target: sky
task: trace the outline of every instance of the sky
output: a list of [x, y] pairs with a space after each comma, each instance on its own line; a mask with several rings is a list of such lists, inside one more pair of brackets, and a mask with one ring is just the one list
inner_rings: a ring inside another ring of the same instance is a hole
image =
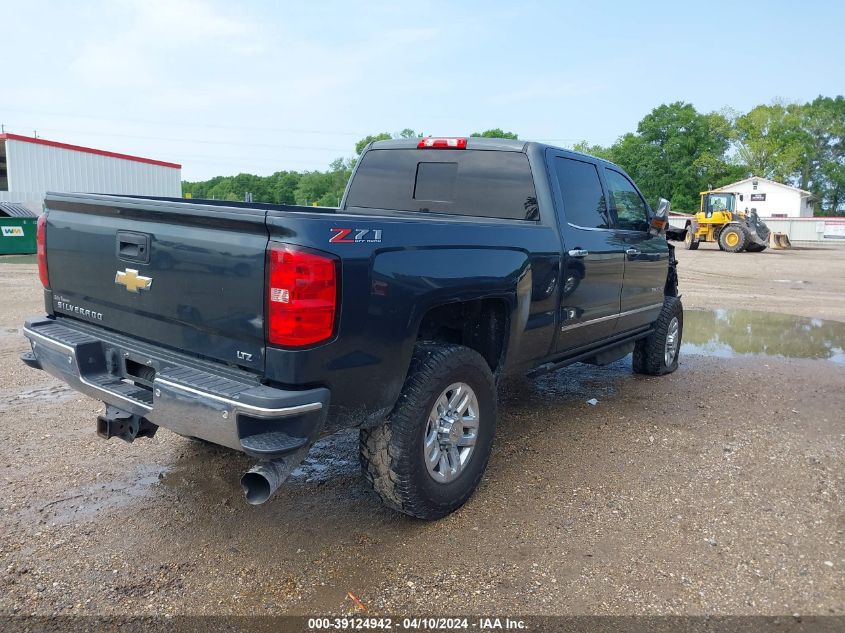
[[265, 175], [281, 170], [323, 170], [334, 158], [354, 156], [354, 143], [365, 135], [411, 128], [424, 134], [457, 136], [498, 126], [523, 138], [569, 146], [581, 140], [606, 145], [635, 128], [640, 119], [659, 104], [685, 100], [702, 112], [730, 108], [739, 113], [772, 100], [802, 101], [845, 93], [845, 48], [832, 26], [845, 23], [845, 3], [829, 1], [707, 2], [501, 1], [401, 2], [226, 2], [214, 0], [78, 0], [74, 1], [0, 0], [4, 55], [0, 68], [0, 122], [6, 131], [181, 163], [186, 181], [244, 172]]

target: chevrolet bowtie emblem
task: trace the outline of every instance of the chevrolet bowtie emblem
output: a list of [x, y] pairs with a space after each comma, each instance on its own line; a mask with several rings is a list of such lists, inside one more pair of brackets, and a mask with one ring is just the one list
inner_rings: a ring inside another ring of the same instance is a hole
[[139, 275], [137, 270], [128, 268], [124, 271], [117, 271], [115, 278], [115, 283], [126, 287], [127, 291], [138, 294], [140, 290], [148, 290], [151, 286], [153, 278]]

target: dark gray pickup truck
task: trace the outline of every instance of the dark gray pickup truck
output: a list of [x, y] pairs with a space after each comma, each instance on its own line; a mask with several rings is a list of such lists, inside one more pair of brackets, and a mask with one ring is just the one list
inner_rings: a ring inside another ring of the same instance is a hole
[[48, 194], [38, 225], [38, 259], [47, 313], [27, 320], [24, 332], [32, 347], [22, 360], [107, 405], [96, 422], [99, 435], [127, 440], [153, 435], [160, 427], [247, 453], [258, 462], [241, 480], [249, 502], [267, 500], [318, 437], [342, 428], [359, 427], [361, 463], [365, 476], [387, 505], [427, 520], [446, 515], [468, 500], [485, 470], [495, 434], [498, 378], [507, 373], [539, 374], [576, 362], [607, 363], [633, 352], [633, 371], [656, 375], [676, 369], [683, 323], [673, 248], [665, 241], [666, 207], [653, 212], [629, 177], [619, 167], [596, 158], [533, 142], [462, 138], [429, 138], [374, 143], [362, 154], [338, 209], [88, 194]]

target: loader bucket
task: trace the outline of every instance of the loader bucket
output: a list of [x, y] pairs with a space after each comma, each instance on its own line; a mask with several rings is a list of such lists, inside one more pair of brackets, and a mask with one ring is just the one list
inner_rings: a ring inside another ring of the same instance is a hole
[[767, 225], [760, 219], [755, 212], [752, 212], [746, 222], [746, 227], [752, 242], [758, 246], [762, 250], [769, 245], [771, 232]]
[[791, 248], [791, 243], [787, 234], [780, 232], [772, 232], [770, 235], [770, 247], [777, 249], [787, 249]]

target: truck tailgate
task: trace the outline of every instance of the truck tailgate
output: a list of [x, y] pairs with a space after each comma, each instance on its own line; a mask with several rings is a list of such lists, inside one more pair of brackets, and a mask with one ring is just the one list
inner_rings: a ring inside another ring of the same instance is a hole
[[264, 370], [264, 311], [265, 251], [268, 240], [263, 209], [217, 207], [173, 201], [72, 194], [48, 194], [45, 204], [48, 215], [46, 232], [47, 264], [54, 313], [91, 322], [138, 338], [257, 371]]

